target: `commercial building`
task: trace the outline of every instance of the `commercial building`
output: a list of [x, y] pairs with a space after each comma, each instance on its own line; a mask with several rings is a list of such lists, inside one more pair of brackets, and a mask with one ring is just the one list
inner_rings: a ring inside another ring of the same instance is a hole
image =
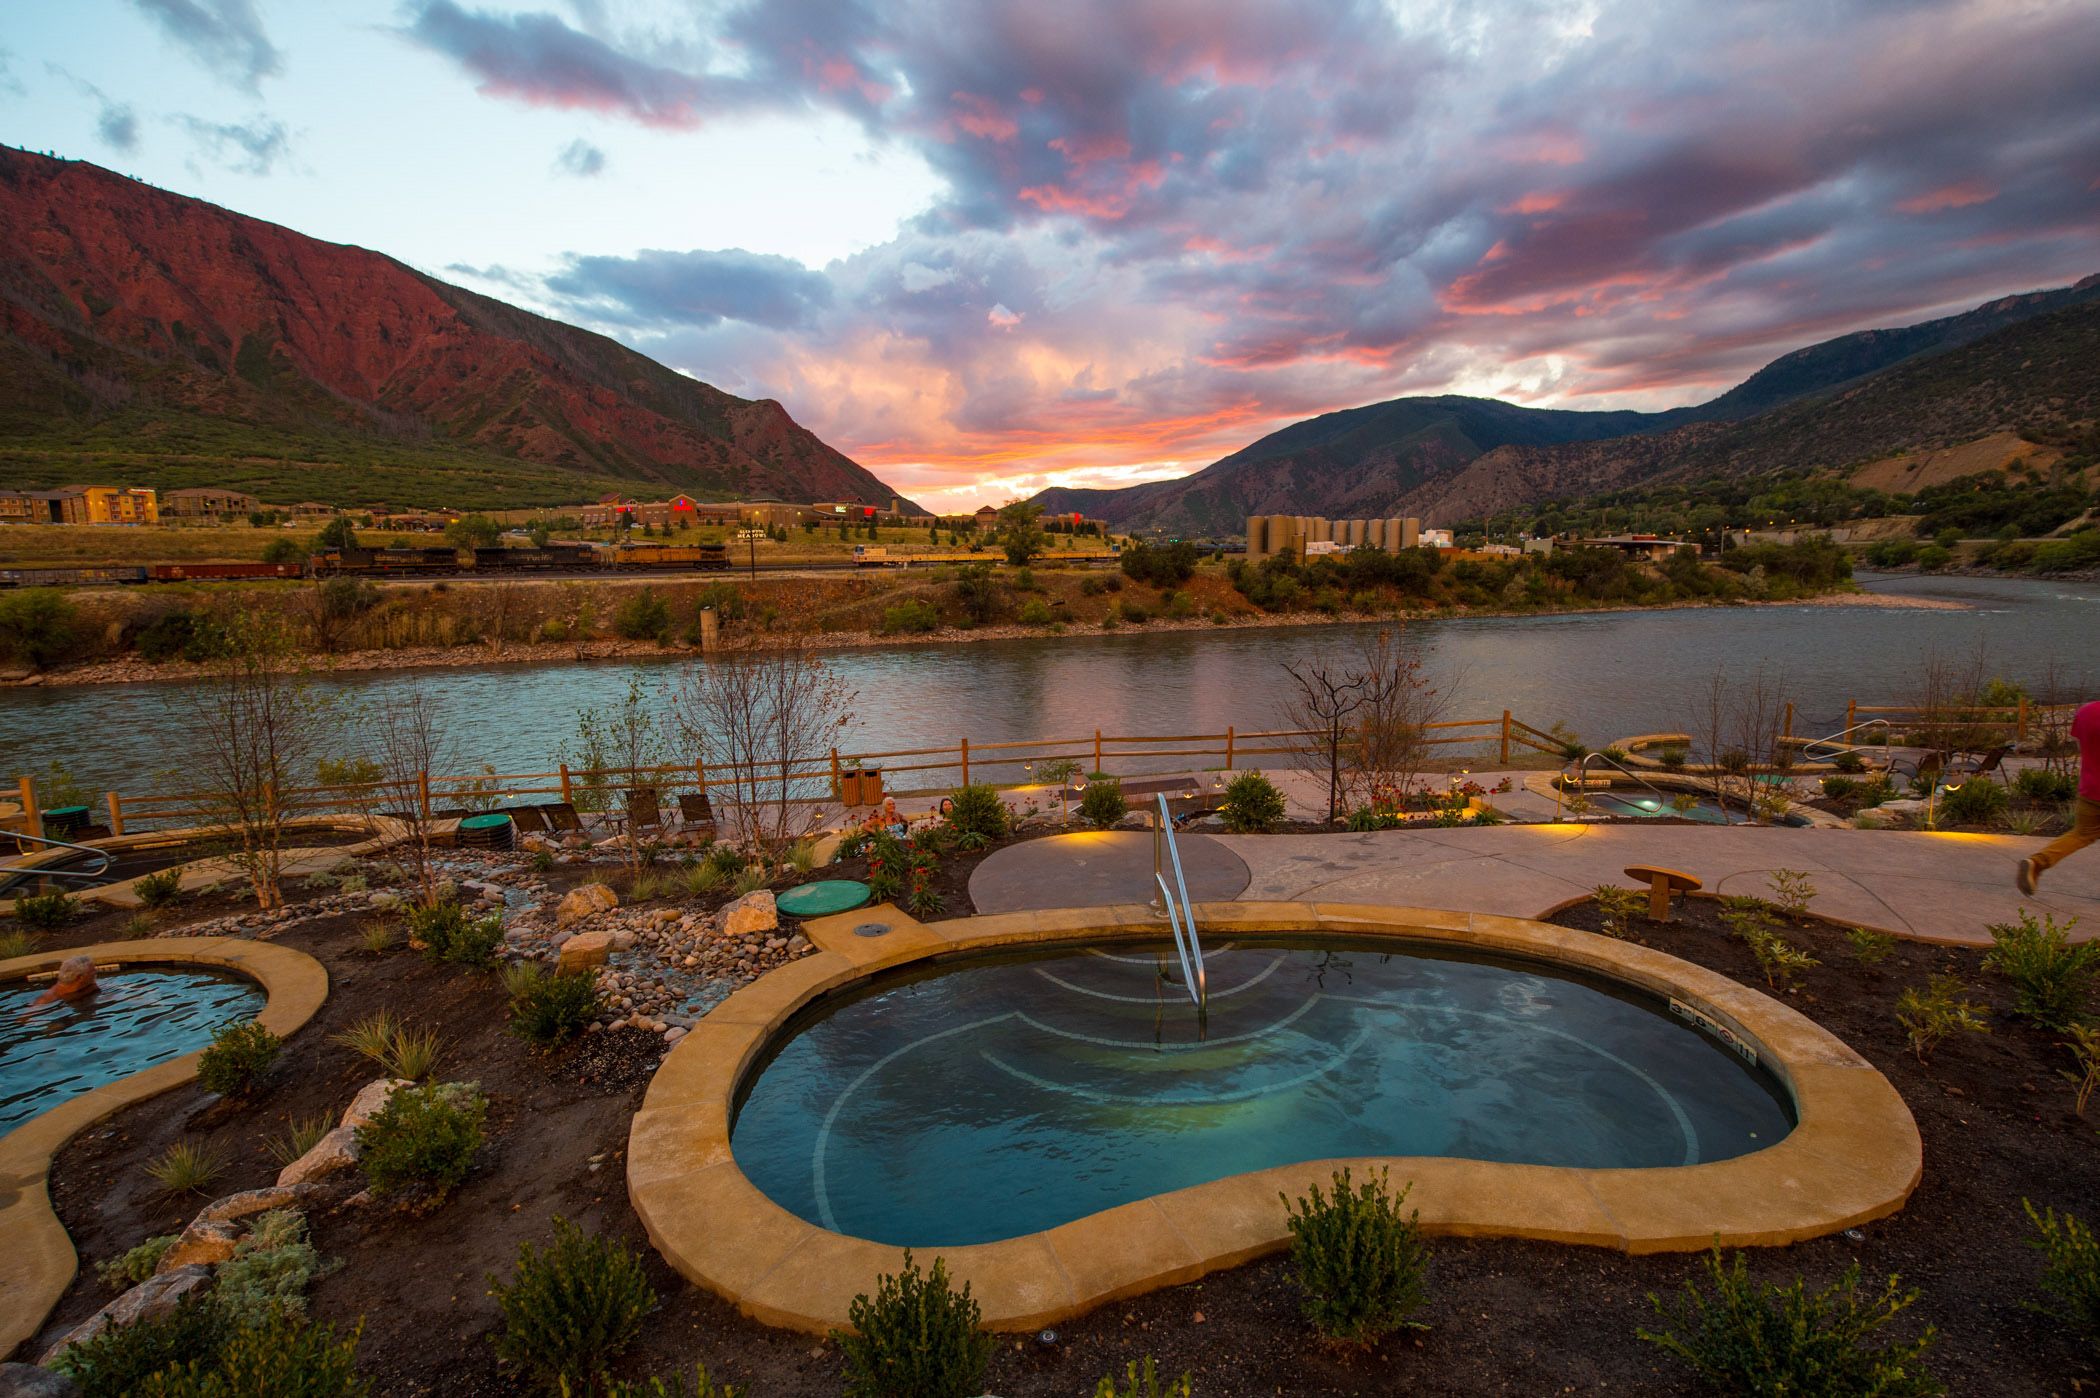
[[166, 518], [196, 519], [243, 518], [262, 509], [262, 502], [251, 494], [221, 488], [196, 487], [171, 490], [160, 494], [160, 514]]
[[134, 525], [155, 524], [160, 520], [155, 491], [147, 488], [78, 485], [45, 491], [0, 491], [0, 521], [86, 525]]
[[1659, 563], [1680, 552], [1699, 553], [1698, 543], [1663, 538], [1652, 533], [1585, 538], [1526, 538], [1523, 544], [1524, 552], [1549, 555], [1557, 549], [1584, 548], [1609, 548], [1623, 553], [1630, 559]]
[[1425, 545], [1419, 518], [1397, 517], [1378, 519], [1333, 520], [1323, 517], [1260, 515], [1249, 517], [1246, 527], [1248, 559], [1256, 561], [1288, 550], [1300, 557], [1306, 557], [1315, 543], [1334, 546], [1316, 552], [1331, 552], [1370, 545], [1389, 552]]

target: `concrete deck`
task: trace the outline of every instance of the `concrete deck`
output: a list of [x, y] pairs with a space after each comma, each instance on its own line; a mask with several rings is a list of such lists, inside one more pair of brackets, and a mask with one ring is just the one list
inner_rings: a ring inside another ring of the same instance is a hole
[[[1628, 824], [1538, 824], [1344, 834], [1207, 837], [1243, 862], [1250, 874], [1240, 900], [1331, 902], [1541, 917], [1603, 883], [1628, 884], [1622, 870], [1632, 864], [1661, 864], [1694, 874], [1710, 893], [1770, 895], [1769, 873], [1780, 868], [1807, 871], [1817, 887], [1811, 908], [1822, 915], [1916, 939], [1973, 945], [1988, 944], [1988, 924], [2016, 920], [2020, 907], [2081, 919], [2073, 937], [2083, 941], [2100, 934], [2100, 854], [2071, 859], [2048, 873], [2036, 898], [2022, 898], [2012, 882], [2018, 860], [2047, 842], [2039, 837], [1944, 833]], [[1150, 887], [1150, 839], [1083, 851], [1067, 837], [1030, 841], [1001, 852], [994, 897], [999, 911], [1073, 906], [1074, 879], [1098, 884], [1115, 876], [1104, 861], [1127, 862], [1119, 882]]]

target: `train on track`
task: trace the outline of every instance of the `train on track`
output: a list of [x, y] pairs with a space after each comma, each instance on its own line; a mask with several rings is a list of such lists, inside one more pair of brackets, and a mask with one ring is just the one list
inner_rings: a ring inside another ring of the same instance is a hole
[[446, 547], [409, 547], [334, 549], [316, 554], [302, 563], [208, 563], [0, 568], [0, 587], [123, 585], [188, 581], [323, 578], [505, 577], [533, 573], [624, 573], [670, 571], [722, 571], [731, 567], [727, 549], [723, 544], [614, 546], [553, 542], [543, 546], [516, 548], [491, 547], [457, 550]]

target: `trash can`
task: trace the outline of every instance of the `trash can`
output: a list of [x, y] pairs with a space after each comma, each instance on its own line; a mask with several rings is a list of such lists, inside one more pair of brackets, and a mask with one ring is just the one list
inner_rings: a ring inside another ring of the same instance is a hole
[[862, 767], [861, 772], [860, 794], [861, 800], [859, 804], [870, 805], [878, 805], [884, 800], [882, 768], [878, 767]]
[[50, 808], [42, 812], [45, 833], [52, 838], [68, 839], [82, 831], [88, 823], [88, 807], [84, 805], [67, 806]]
[[841, 771], [838, 778], [838, 799], [849, 808], [863, 804], [861, 797], [863, 784], [861, 768], [849, 768]]
[[458, 847], [465, 848], [509, 851], [513, 848], [514, 826], [509, 814], [500, 812], [463, 817], [459, 822], [457, 839]]

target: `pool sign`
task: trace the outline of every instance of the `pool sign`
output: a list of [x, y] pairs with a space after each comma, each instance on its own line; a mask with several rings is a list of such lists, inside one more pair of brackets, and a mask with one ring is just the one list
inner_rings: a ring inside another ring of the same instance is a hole
[[1758, 1062], [1758, 1050], [1727, 1026], [1698, 1009], [1672, 997], [1669, 1002], [1670, 1011], [1675, 1015], [1710, 1033], [1747, 1062], [1755, 1066]]

